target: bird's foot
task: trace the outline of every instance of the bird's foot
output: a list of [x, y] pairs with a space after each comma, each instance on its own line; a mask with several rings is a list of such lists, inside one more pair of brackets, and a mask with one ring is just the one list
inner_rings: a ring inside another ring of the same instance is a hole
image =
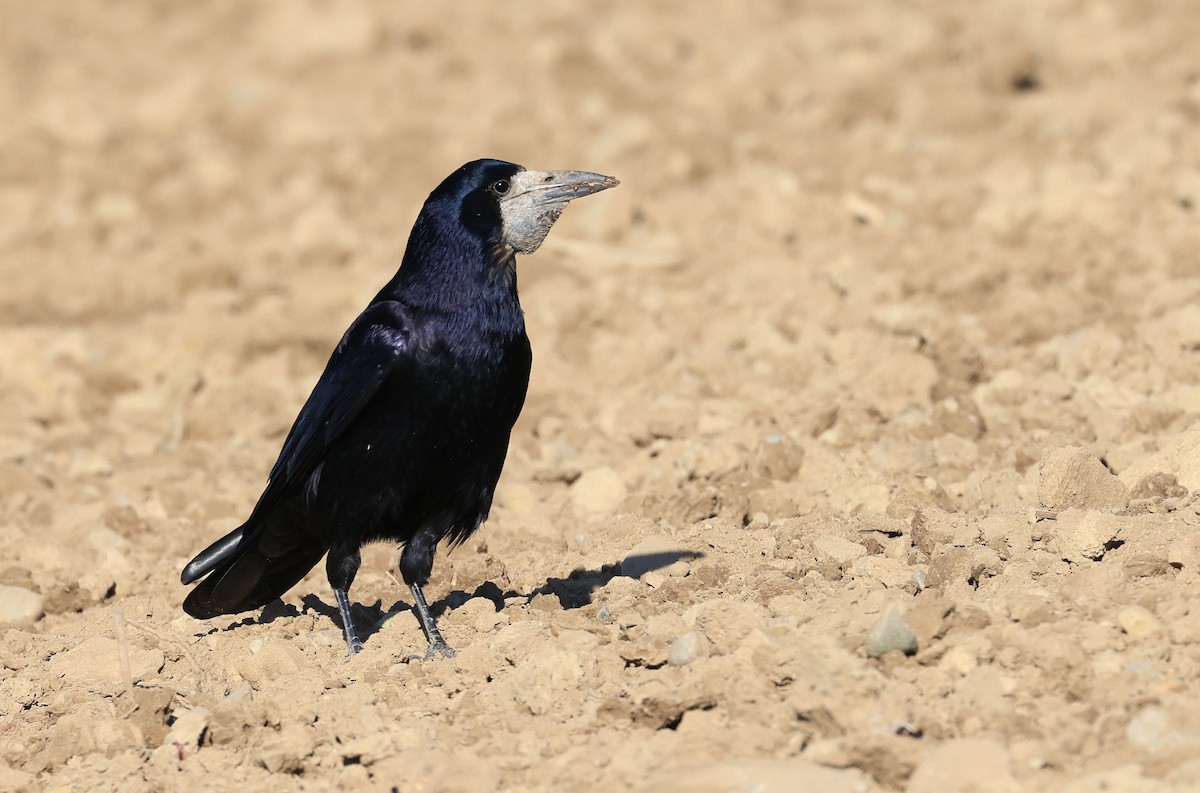
[[433, 661], [440, 657], [449, 658], [455, 657], [458, 653], [458, 651], [443, 641], [438, 642], [431, 642], [424, 655], [413, 654], [404, 658], [404, 663], [420, 662], [425, 663]]
[[434, 660], [438, 657], [453, 658], [459, 653], [455, 648], [451, 647], [444, 641], [431, 642], [424, 656], [423, 660], [427, 662]]
[[349, 656], [352, 657], [356, 655], [364, 649], [364, 646], [361, 640], [356, 637], [346, 639], [347, 640]]

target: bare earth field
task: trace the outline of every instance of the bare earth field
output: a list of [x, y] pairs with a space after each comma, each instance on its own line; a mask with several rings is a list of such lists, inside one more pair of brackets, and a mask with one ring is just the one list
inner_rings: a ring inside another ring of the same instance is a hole
[[[1200, 7], [1193, 0], [695, 3], [455, 3], [315, 2], [1, 2], [0, 7], [0, 774], [0, 790], [793, 791], [1158, 792], [1200, 790], [1200, 60]], [[520, 260], [521, 291], [535, 354], [533, 381], [489, 523], [463, 547], [440, 557], [429, 592], [457, 659], [410, 663], [425, 647], [390, 547], [371, 546], [351, 595], [368, 634], [364, 653], [348, 659], [322, 566], [265, 612], [201, 623], [182, 614], [182, 564], [249, 514], [285, 434], [342, 330], [393, 272], [424, 196], [460, 163], [482, 156], [617, 175], [620, 188], [570, 207], [539, 254]]]

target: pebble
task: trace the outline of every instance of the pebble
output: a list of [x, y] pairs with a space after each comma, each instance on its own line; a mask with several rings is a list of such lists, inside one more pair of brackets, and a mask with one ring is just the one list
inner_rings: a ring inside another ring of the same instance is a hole
[[1072, 508], [1060, 512], [1053, 524], [1054, 535], [1050, 544], [1060, 557], [1070, 562], [1077, 564], [1087, 560], [1097, 560], [1103, 557], [1106, 552], [1106, 546], [1118, 538], [1123, 528], [1121, 519], [1107, 512], [1087, 511]]
[[1128, 487], [1107, 469], [1098, 459], [1081, 447], [1047, 448], [1043, 453], [1039, 466], [1038, 499], [1045, 508], [1060, 510], [1069, 508], [1118, 510], [1124, 508], [1129, 498]]
[[209, 725], [209, 711], [201, 706], [189, 709], [179, 709], [174, 712], [174, 721], [169, 732], [164, 739], [163, 744], [176, 747], [180, 754], [182, 759], [198, 751], [203, 736]]
[[670, 646], [667, 656], [667, 662], [672, 666], [683, 666], [698, 658], [707, 656], [707, 640], [699, 631], [690, 631], [677, 638]]
[[0, 586], [0, 624], [7, 623], [15, 623], [22, 624], [35, 622], [44, 616], [44, 599], [42, 595], [22, 587], [10, 586]]
[[877, 658], [895, 650], [908, 655], [916, 654], [918, 646], [916, 636], [900, 614], [898, 607], [893, 604], [888, 606], [883, 613], [870, 628], [866, 636], [865, 649], [868, 657]]
[[571, 487], [570, 496], [572, 504], [576, 512], [582, 514], [595, 514], [615, 511], [625, 499], [627, 491], [624, 483], [619, 474], [613, 469], [607, 466], [587, 471], [580, 476]]
[[1132, 638], [1142, 638], [1162, 633], [1163, 625], [1153, 613], [1144, 607], [1136, 605], [1124, 607], [1117, 615], [1117, 621], [1122, 630]]
[[867, 550], [863, 545], [849, 541], [843, 538], [835, 536], [827, 536], [814, 541], [813, 547], [818, 560], [831, 560], [841, 565], [845, 565], [859, 558], [867, 555]]
[[1149, 748], [1163, 734], [1168, 730], [1168, 717], [1165, 710], [1158, 706], [1150, 706], [1143, 709], [1129, 721], [1126, 730], [1126, 738], [1131, 742]]

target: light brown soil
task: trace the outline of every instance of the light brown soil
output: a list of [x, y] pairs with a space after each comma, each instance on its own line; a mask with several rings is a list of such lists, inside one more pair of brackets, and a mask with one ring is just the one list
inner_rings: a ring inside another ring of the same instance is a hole
[[[1200, 232], [1200, 7], [1193, 1], [641, 3], [454, 3], [334, 3], [2, 2], [0, 39], [0, 583], [7, 626], [0, 652], [0, 790], [570, 790], [1171, 791], [1200, 787], [1200, 498]], [[424, 644], [394, 571], [396, 548], [370, 547], [352, 595], [370, 632], [363, 654], [348, 660], [321, 567], [265, 613], [199, 623], [182, 614], [179, 570], [193, 553], [247, 516], [288, 427], [341, 331], [392, 272], [423, 196], [459, 163], [482, 156], [616, 174], [622, 187], [571, 207], [541, 252], [519, 264], [536, 367], [491, 521], [461, 549], [441, 556], [430, 591], [457, 659], [406, 663]], [[917, 641], [916, 653], [867, 657], [867, 634], [878, 621]], [[21, 601], [39, 593], [46, 615], [29, 622]]]

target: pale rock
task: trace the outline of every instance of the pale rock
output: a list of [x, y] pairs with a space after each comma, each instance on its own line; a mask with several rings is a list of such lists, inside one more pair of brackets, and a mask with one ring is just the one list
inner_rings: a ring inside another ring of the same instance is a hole
[[729, 597], [717, 597], [700, 603], [685, 612], [684, 619], [688, 621], [711, 642], [713, 654], [722, 655], [736, 651], [751, 631], [767, 623], [768, 612], [760, 605]]
[[1151, 611], [1139, 605], [1132, 605], [1124, 608], [1117, 614], [1117, 621], [1122, 630], [1128, 635], [1134, 638], [1143, 638], [1163, 633], [1163, 625]]
[[186, 757], [198, 751], [204, 735], [208, 728], [210, 714], [208, 710], [202, 707], [195, 707], [190, 709], [180, 709], [173, 712], [174, 722], [170, 725], [170, 729], [163, 741], [164, 745], [176, 747], [180, 754]]
[[868, 631], [864, 647], [868, 657], [877, 658], [895, 650], [908, 655], [914, 654], [918, 648], [916, 636], [904, 619], [896, 605], [892, 604], [886, 607], [883, 613], [873, 624]]
[[1126, 729], [1126, 735], [1127, 739], [1148, 749], [1158, 742], [1162, 736], [1169, 731], [1169, 718], [1165, 710], [1159, 706], [1153, 705], [1144, 708], [1131, 719]]
[[990, 657], [992, 650], [991, 642], [984, 637], [976, 634], [947, 650], [938, 663], [939, 669], [962, 677], [977, 669], [982, 658]]
[[1072, 508], [1060, 512], [1053, 524], [1053, 536], [1049, 546], [1062, 558], [1073, 563], [1102, 558], [1106, 552], [1106, 546], [1119, 538], [1122, 532], [1122, 519], [1106, 512], [1086, 511]]
[[915, 574], [911, 566], [899, 560], [881, 556], [865, 556], [854, 561], [850, 568], [851, 575], [858, 578], [869, 578], [879, 582], [888, 589], [909, 589], [918, 588], [913, 578]]
[[972, 395], [981, 408], [997, 405], [1008, 407], [1018, 406], [1028, 398], [1028, 381], [1025, 375], [1015, 369], [1005, 369], [998, 372], [989, 381], [978, 385]]
[[1158, 473], [1173, 474], [1180, 485], [1193, 493], [1200, 489], [1200, 424], [1194, 424], [1168, 442], [1156, 453], [1139, 459], [1120, 472], [1120, 478], [1127, 487], [1136, 487], [1145, 477]]
[[667, 655], [667, 663], [673, 666], [683, 666], [708, 654], [709, 642], [700, 631], [689, 631], [678, 638], [670, 645]]
[[627, 494], [626, 487], [621, 477], [613, 468], [601, 467], [584, 472], [571, 486], [570, 495], [572, 504], [577, 514], [586, 515], [613, 512], [621, 505]]
[[1126, 737], [1130, 742], [1138, 745], [1153, 753], [1190, 751], [1193, 755], [1200, 751], [1200, 734], [1179, 729], [1166, 709], [1158, 705], [1147, 705], [1131, 718], [1126, 728]]
[[981, 579], [999, 574], [1003, 566], [999, 555], [989, 547], [976, 545], [968, 547], [951, 547], [931, 558], [925, 583], [926, 587], [952, 587], [973, 586]]
[[492, 600], [482, 597], [476, 597], [469, 600], [461, 606], [454, 610], [456, 619], [460, 619], [473, 626], [475, 630], [481, 633], [489, 633], [499, 624], [507, 620], [506, 615], [496, 609], [495, 604]]
[[1039, 466], [1038, 498], [1041, 505], [1047, 509], [1062, 510], [1072, 507], [1086, 509], [1119, 510], [1127, 504], [1129, 496], [1128, 486], [1106, 469], [1100, 461], [1080, 446], [1044, 449]]
[[826, 536], [816, 540], [813, 545], [816, 556], [818, 562], [829, 560], [843, 566], [859, 558], [867, 555], [867, 549], [861, 545], [837, 536]]
[[44, 599], [42, 595], [22, 587], [2, 585], [0, 589], [0, 624], [26, 624], [36, 622], [44, 616]]

